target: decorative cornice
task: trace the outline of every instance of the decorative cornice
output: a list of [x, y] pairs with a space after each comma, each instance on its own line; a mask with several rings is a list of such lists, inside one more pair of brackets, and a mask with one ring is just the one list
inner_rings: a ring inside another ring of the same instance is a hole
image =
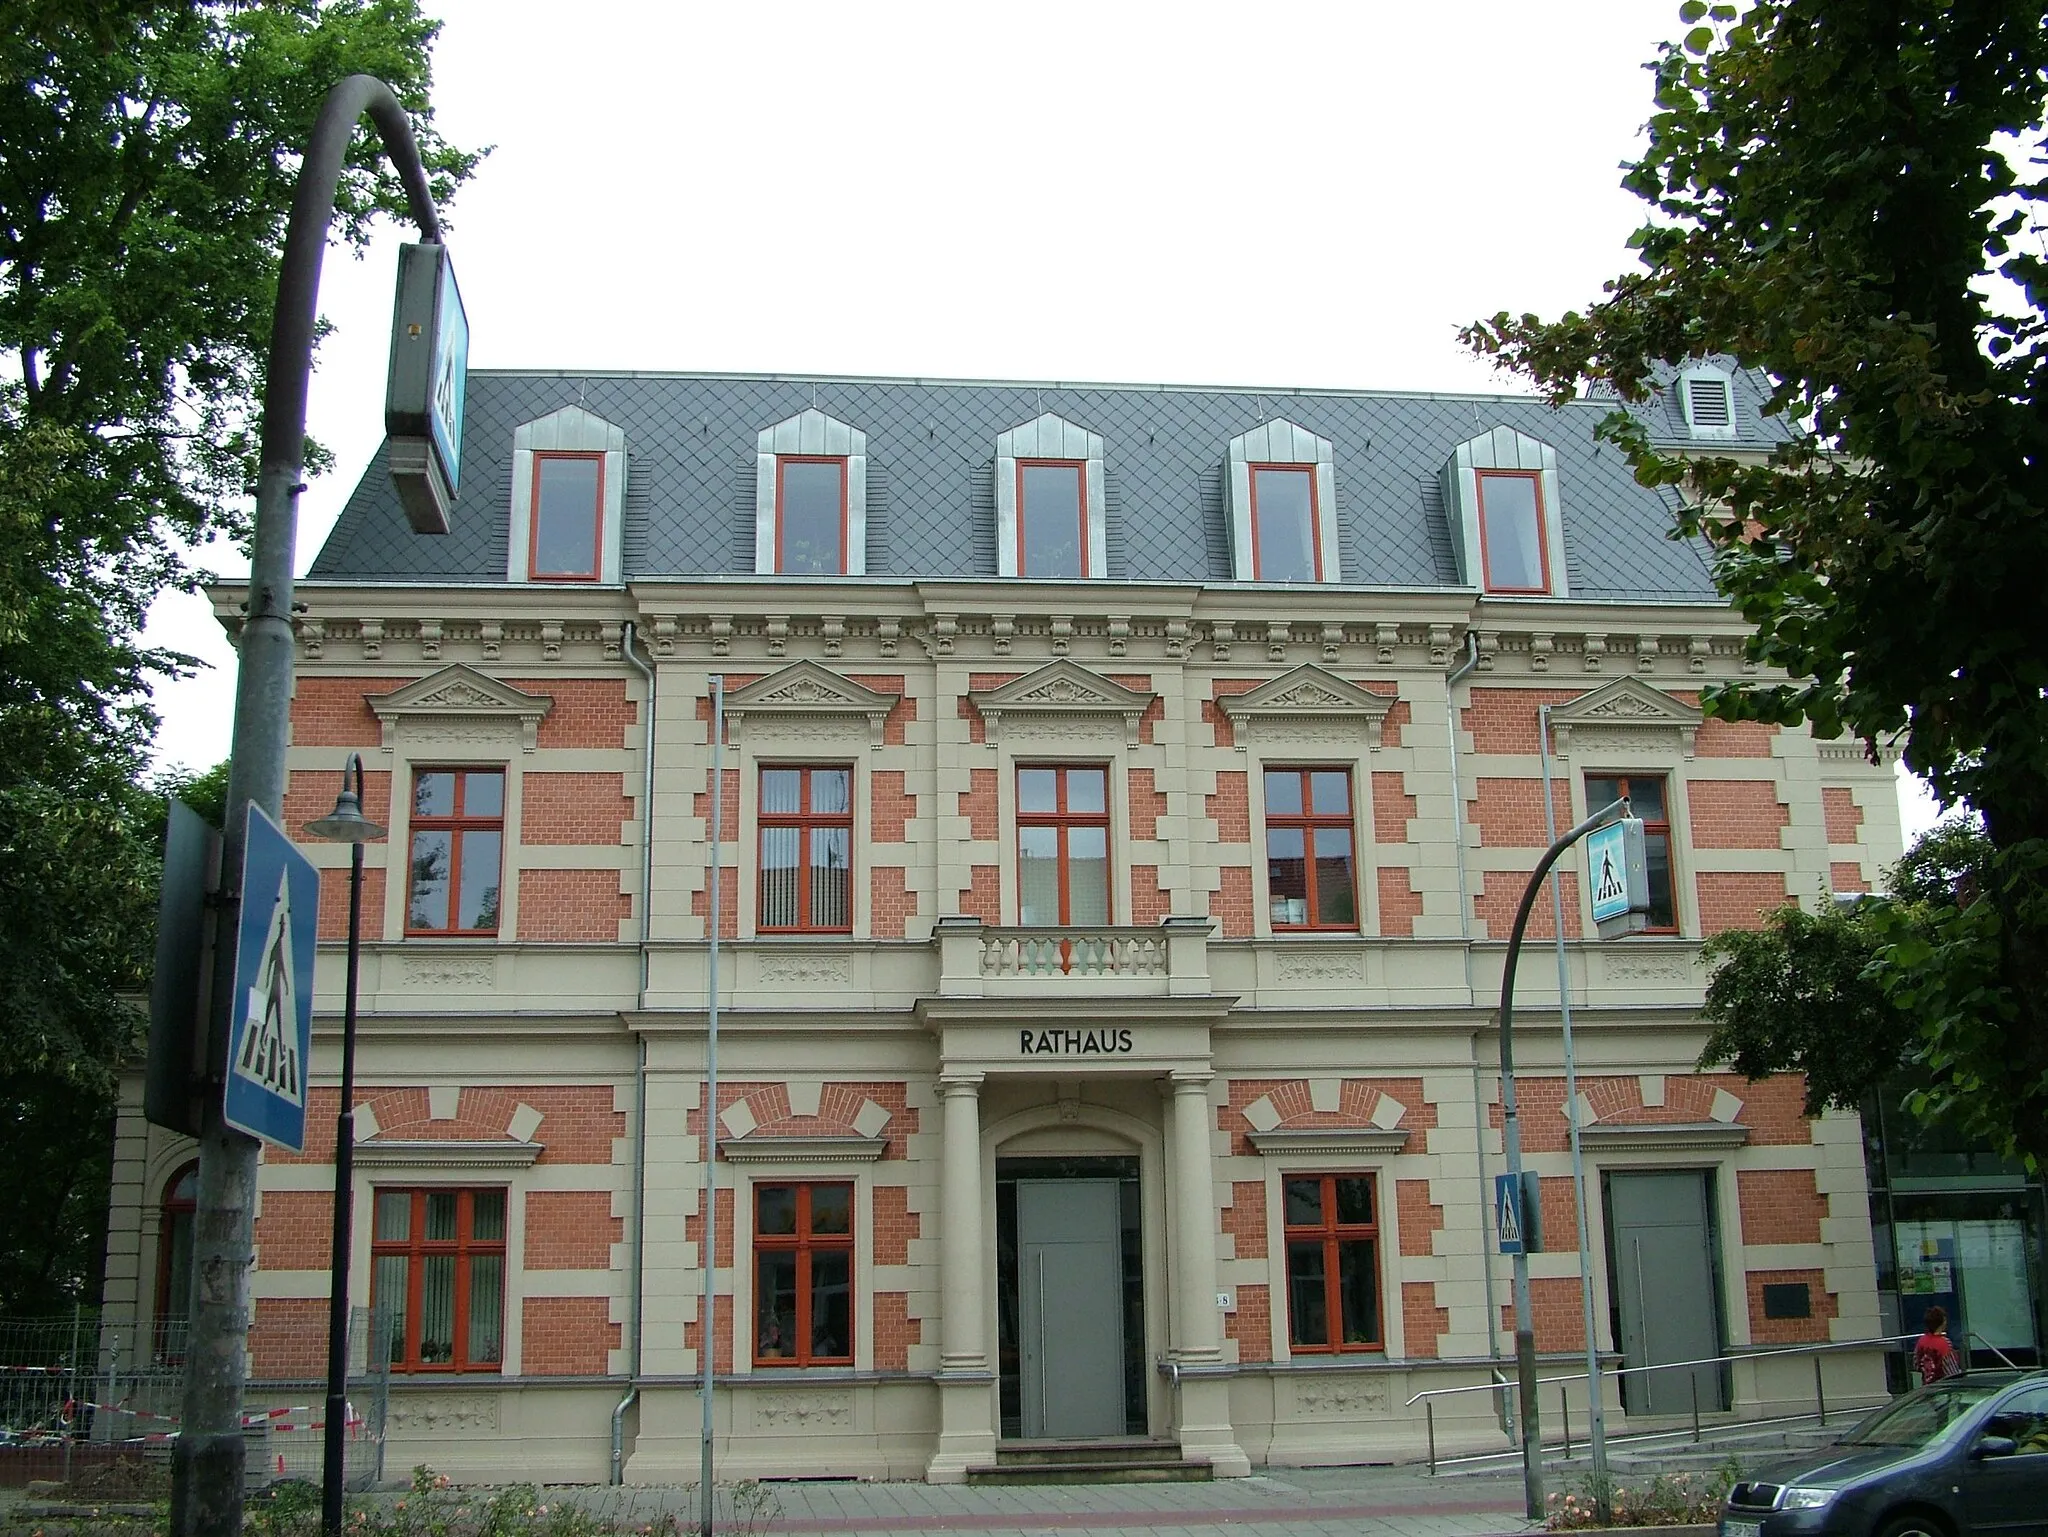
[[405, 721], [438, 723], [517, 722], [524, 752], [536, 751], [538, 723], [554, 708], [551, 696], [530, 694], [458, 662], [384, 695], [365, 695], [366, 703], [382, 724], [382, 750], [393, 750], [395, 730]]
[[1663, 1151], [1725, 1149], [1746, 1145], [1751, 1130], [1743, 1125], [1710, 1121], [1706, 1122], [1587, 1123], [1580, 1128], [1581, 1141], [1586, 1147], [1604, 1151], [1643, 1150]]
[[1062, 658], [993, 689], [969, 691], [968, 698], [985, 722], [988, 741], [997, 740], [1005, 716], [1057, 720], [1122, 719], [1129, 744], [1137, 744], [1142, 716], [1158, 696], [1153, 692], [1130, 689], [1077, 663]]
[[724, 1160], [737, 1163], [786, 1163], [809, 1164], [872, 1162], [880, 1159], [886, 1147], [886, 1138], [855, 1135], [773, 1135], [753, 1134], [742, 1138], [719, 1140], [718, 1149]]
[[1371, 1126], [1328, 1126], [1300, 1128], [1283, 1127], [1268, 1131], [1253, 1130], [1246, 1134], [1249, 1141], [1262, 1154], [1294, 1153], [1339, 1156], [1361, 1153], [1398, 1153], [1406, 1148], [1411, 1133], [1405, 1128], [1384, 1129]]
[[1551, 709], [1549, 715], [1557, 754], [1567, 756], [1572, 729], [1579, 727], [1670, 733], [1676, 737], [1687, 759], [1694, 755], [1697, 731], [1704, 717], [1699, 709], [1633, 677], [1623, 677]]
[[517, 1168], [530, 1167], [544, 1150], [542, 1143], [524, 1141], [405, 1140], [374, 1138], [357, 1144], [353, 1156], [357, 1165], [432, 1169]]
[[883, 741], [884, 723], [901, 696], [870, 689], [814, 662], [803, 659], [727, 694], [724, 707], [728, 724], [736, 736], [748, 719], [866, 722], [872, 746], [879, 747]]
[[1217, 699], [1217, 706], [1239, 731], [1257, 724], [1269, 728], [1307, 721], [1333, 722], [1363, 728], [1370, 750], [1380, 748], [1385, 719], [1399, 700], [1361, 687], [1316, 664], [1304, 663], [1256, 688]]

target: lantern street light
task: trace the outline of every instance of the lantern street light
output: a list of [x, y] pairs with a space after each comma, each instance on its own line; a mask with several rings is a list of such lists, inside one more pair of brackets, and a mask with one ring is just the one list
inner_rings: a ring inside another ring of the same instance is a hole
[[324, 1533], [338, 1537], [342, 1530], [347, 1372], [352, 1199], [353, 1103], [364, 843], [384, 837], [386, 829], [363, 816], [364, 771], [359, 753], [351, 753], [343, 769], [343, 784], [332, 813], [305, 825], [304, 832], [312, 837], [351, 845], [348, 934], [340, 1095], [336, 1127], [327, 1377], [322, 1486]]

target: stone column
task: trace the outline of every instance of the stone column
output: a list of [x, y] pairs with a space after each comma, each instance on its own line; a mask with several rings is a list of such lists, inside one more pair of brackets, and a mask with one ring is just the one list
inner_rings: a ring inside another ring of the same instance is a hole
[[1220, 1317], [1216, 1302], [1218, 1219], [1215, 1201], [1208, 1071], [1176, 1071], [1171, 1078], [1170, 1139], [1174, 1204], [1172, 1271], [1174, 1358], [1180, 1372], [1176, 1420], [1184, 1458], [1209, 1462], [1218, 1476], [1244, 1476], [1250, 1473], [1249, 1460], [1235, 1442], [1229, 1403], [1229, 1372], [1222, 1365]]
[[983, 1239], [984, 1182], [979, 1113], [980, 1074], [957, 1074], [941, 1077], [938, 1086], [943, 1103], [943, 1167], [941, 1173], [941, 1266], [942, 1304], [940, 1368], [941, 1426], [937, 1451], [926, 1469], [933, 1483], [962, 1482], [969, 1468], [995, 1464], [995, 1378], [989, 1368], [985, 1336], [985, 1267], [989, 1259]]

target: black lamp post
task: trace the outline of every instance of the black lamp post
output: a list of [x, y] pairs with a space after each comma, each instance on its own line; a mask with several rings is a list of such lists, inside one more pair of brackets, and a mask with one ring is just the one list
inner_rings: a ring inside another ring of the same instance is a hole
[[343, 770], [343, 785], [332, 813], [303, 827], [308, 836], [352, 845], [341, 1086], [336, 1132], [327, 1381], [322, 1488], [324, 1531], [334, 1537], [341, 1533], [343, 1512], [349, 1286], [352, 1205], [353, 1099], [364, 843], [383, 837], [387, 829], [365, 818], [361, 809], [364, 775], [360, 754], [351, 753]]

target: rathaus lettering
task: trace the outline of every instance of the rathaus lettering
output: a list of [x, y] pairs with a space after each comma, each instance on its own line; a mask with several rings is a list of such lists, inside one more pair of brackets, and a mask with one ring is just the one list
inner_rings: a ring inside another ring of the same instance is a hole
[[1020, 1053], [1026, 1055], [1095, 1055], [1128, 1054], [1133, 1050], [1132, 1032], [1128, 1029], [1076, 1030], [1037, 1030], [1025, 1029], [1020, 1032]]

